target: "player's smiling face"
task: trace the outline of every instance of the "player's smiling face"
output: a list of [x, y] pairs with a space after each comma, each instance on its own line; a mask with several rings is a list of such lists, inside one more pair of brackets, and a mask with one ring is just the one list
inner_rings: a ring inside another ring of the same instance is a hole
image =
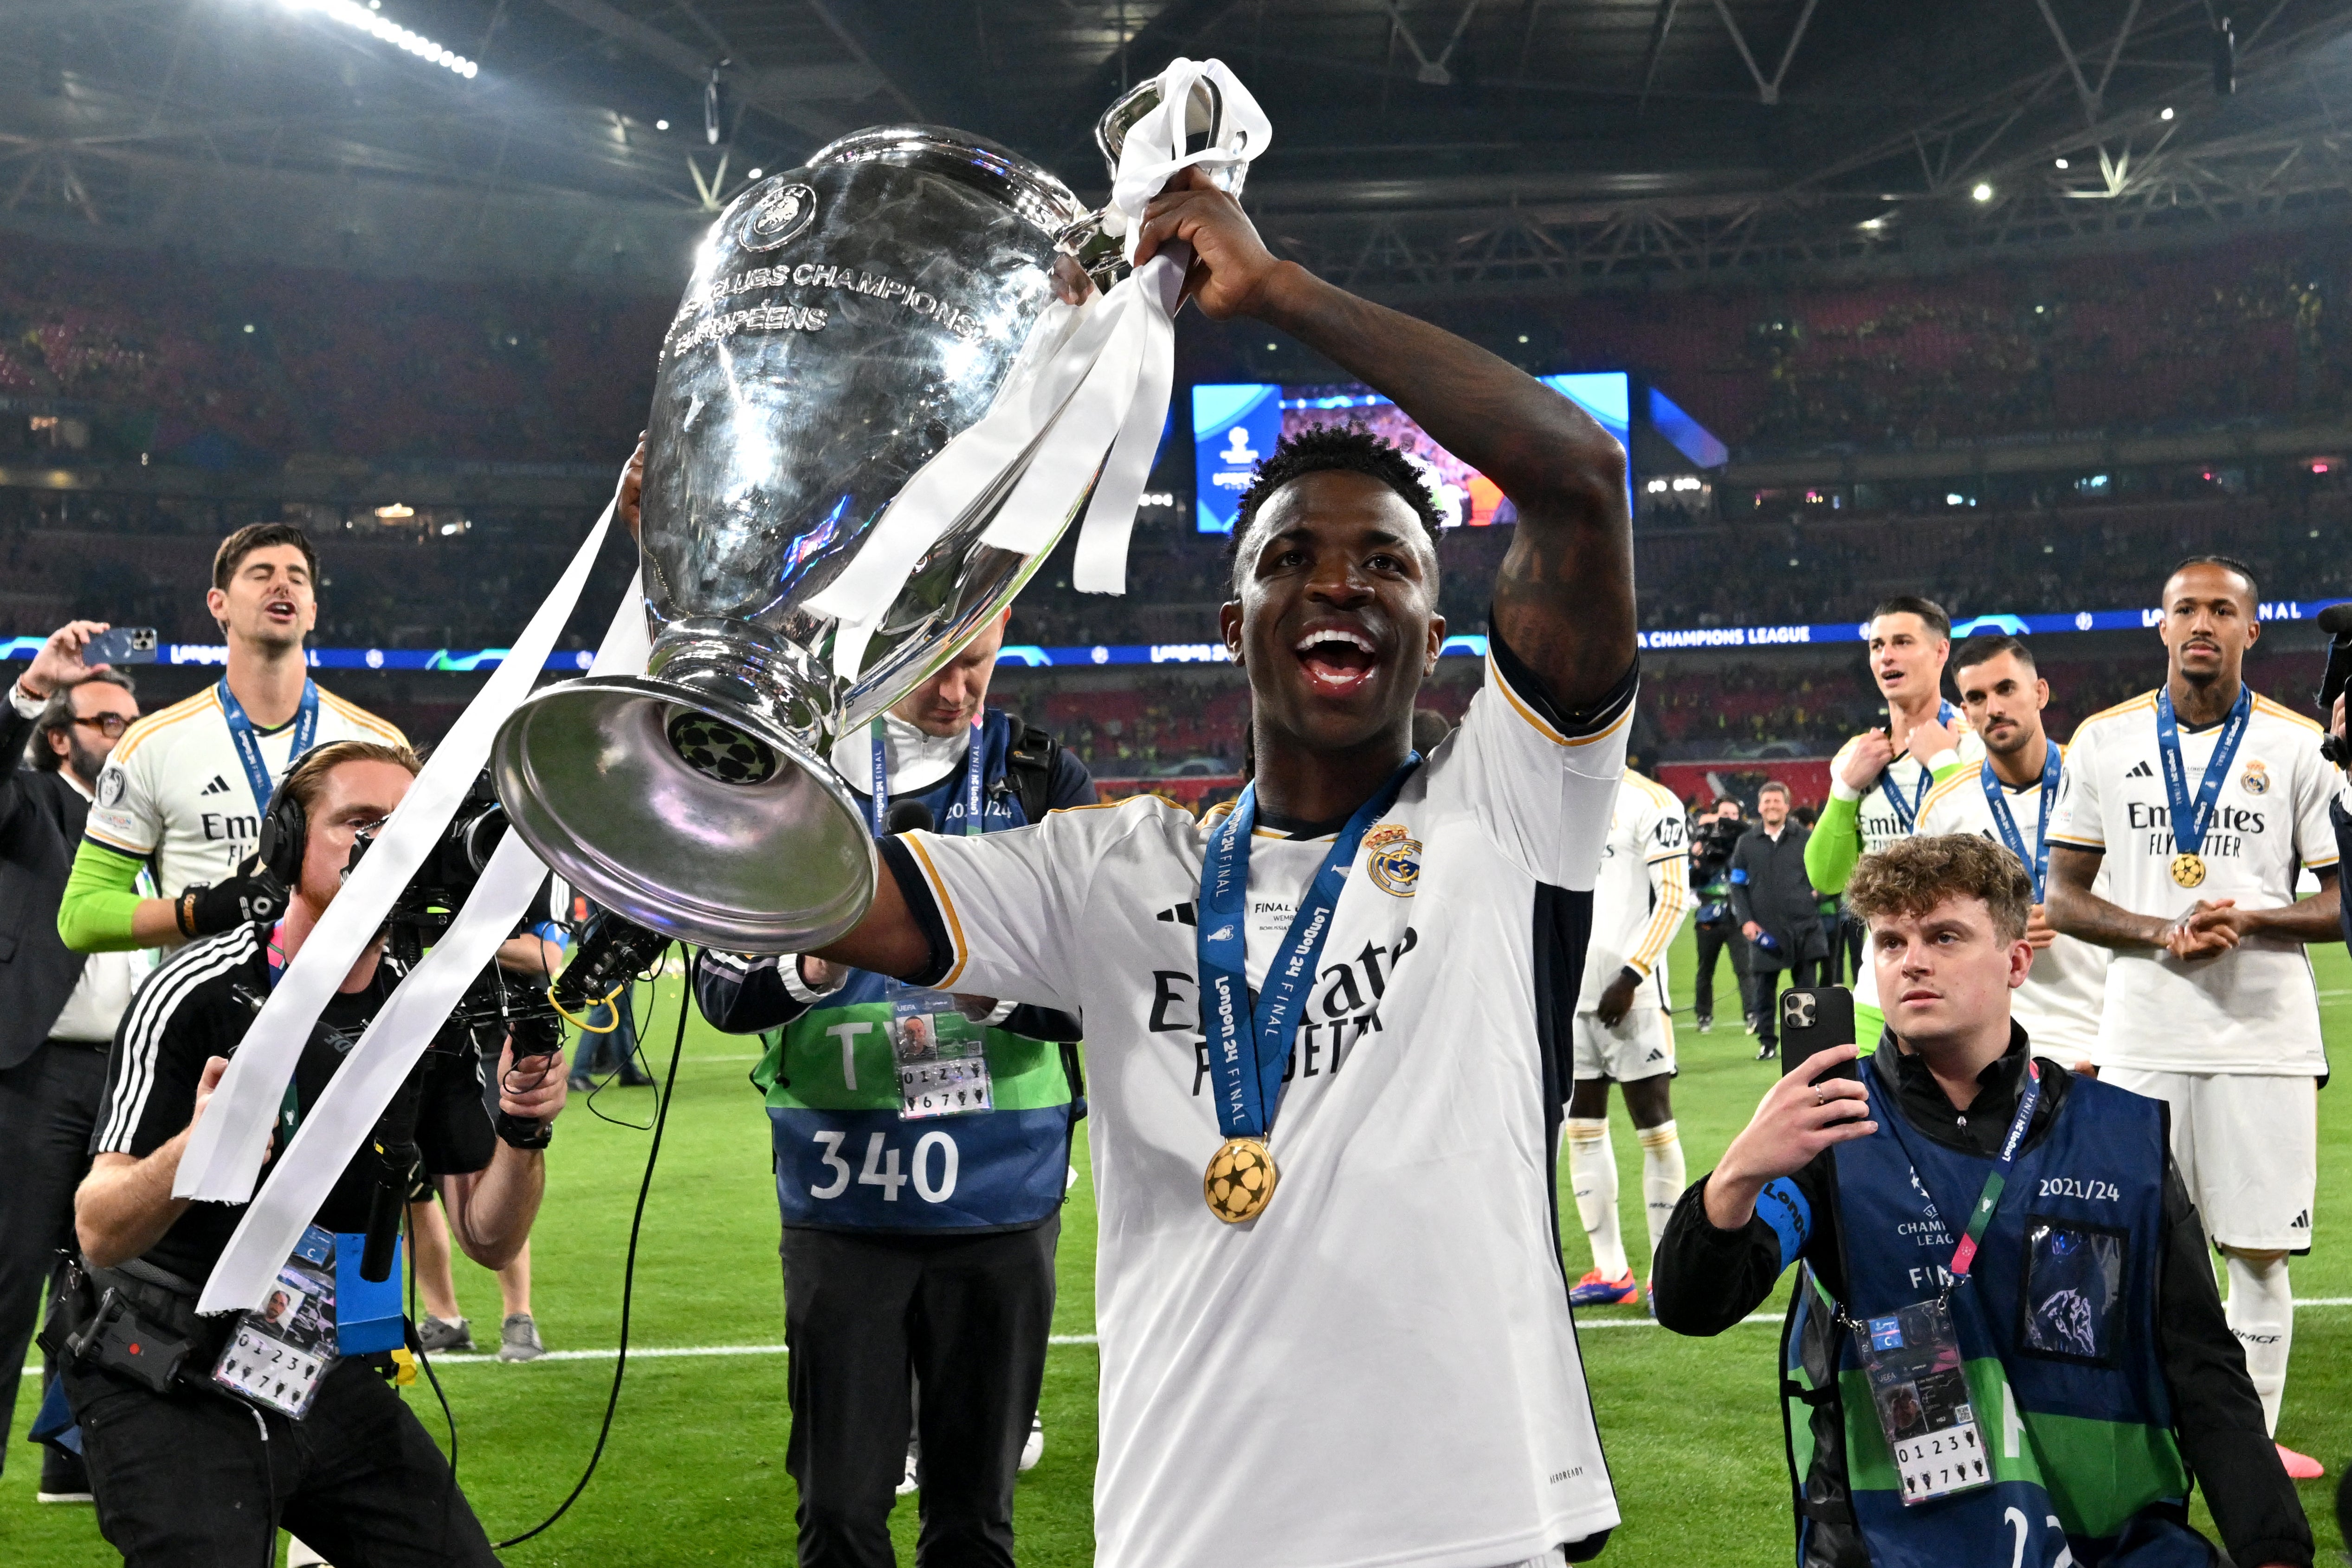
[[2217, 563], [2197, 562], [2180, 569], [2165, 585], [2161, 632], [2174, 671], [2195, 686], [2217, 684], [2233, 689], [2239, 682], [2245, 650], [2260, 638], [2261, 627], [2251, 585], [2236, 572]]
[[1873, 676], [1881, 693], [1891, 701], [1915, 697], [1920, 693], [1936, 694], [1949, 644], [1915, 613], [1898, 612], [1879, 616], [1871, 622], [1868, 642]]
[[292, 545], [272, 545], [250, 550], [237, 562], [226, 590], [215, 588], [207, 592], [208, 608], [232, 639], [274, 650], [299, 645], [315, 625], [317, 612], [315, 588], [304, 551]]
[[1386, 732], [1408, 726], [1420, 682], [1435, 665], [1445, 626], [1436, 609], [1436, 565], [1433, 549], [1417, 514], [1393, 489], [1370, 475], [1320, 470], [1287, 483], [1259, 507], [1239, 553], [1238, 598], [1221, 609], [1221, 624], [1230, 654], [1247, 670], [1259, 736], [1293, 737], [1311, 752], [1362, 747]]
[[1963, 1043], [2009, 1018], [2009, 993], [2031, 973], [2033, 949], [2021, 938], [2003, 941], [1983, 900], [1955, 895], [1923, 915], [1901, 913], [1874, 916], [1869, 923], [1869, 947], [1885, 1017], [1896, 1036], [1914, 1050], [1932, 1051], [1944, 1042]]

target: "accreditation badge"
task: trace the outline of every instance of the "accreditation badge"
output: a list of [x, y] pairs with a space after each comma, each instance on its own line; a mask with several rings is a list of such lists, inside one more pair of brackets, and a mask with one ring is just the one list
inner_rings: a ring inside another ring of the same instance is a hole
[[1994, 1478], [1974, 1415], [1960, 1352], [1946, 1300], [1935, 1297], [1854, 1324], [1853, 1330], [1874, 1408], [1897, 1469], [1900, 1500], [1907, 1507], [1990, 1484]]
[[986, 1027], [969, 1019], [949, 994], [893, 983], [887, 991], [894, 1013], [887, 1027], [901, 1092], [901, 1120], [927, 1119], [992, 1110], [992, 1089], [985, 1051]]
[[299, 1420], [309, 1414], [321, 1379], [336, 1360], [335, 1235], [316, 1225], [310, 1226], [271, 1283], [260, 1309], [242, 1312], [210, 1375], [214, 1384], [257, 1406]]

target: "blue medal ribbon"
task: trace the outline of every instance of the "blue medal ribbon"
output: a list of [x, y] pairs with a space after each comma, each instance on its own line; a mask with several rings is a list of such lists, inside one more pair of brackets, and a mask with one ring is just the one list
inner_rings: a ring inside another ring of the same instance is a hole
[[[215, 694], [259, 812], [266, 814], [275, 786], [260, 753], [257, 732], [224, 677], [216, 685]], [[289, 757], [289, 764], [312, 747], [316, 735], [320, 705], [319, 692], [315, 683], [306, 677], [295, 721]]]
[[[964, 836], [979, 836], [982, 831], [983, 716], [976, 716], [972, 722], [965, 783], [966, 821]], [[877, 838], [885, 836], [889, 800], [886, 761], [886, 730], [884, 717], [877, 716], [870, 728], [871, 779], [871, 813], [873, 831]]]
[[1314, 985], [1318, 959], [1349, 870], [1370, 826], [1390, 810], [1421, 758], [1416, 750], [1349, 820], [1305, 894], [1253, 1007], [1245, 977], [1248, 870], [1255, 809], [1255, 784], [1245, 788], [1230, 814], [1211, 837], [1203, 862], [1197, 913], [1196, 949], [1202, 1023], [1207, 1040], [1219, 1124], [1227, 1137], [1264, 1137], [1270, 1127], [1299, 1010]]
[[[1917, 815], [1932, 788], [1932, 774], [1925, 758], [1918, 758], [1920, 771], [1913, 799], [1906, 801], [1892, 779], [1892, 761], [1880, 776], [1879, 787], [1895, 812], [1903, 832], [1907, 835], [1914, 831]], [[1949, 702], [1939, 699], [1937, 722], [1948, 726], [1957, 716], [1957, 711]]]
[[2252, 692], [2242, 684], [2240, 695], [2225, 719], [2192, 802], [2188, 788], [2177, 719], [2168, 686], [2159, 689], [2156, 711], [2158, 747], [2177, 853], [2196, 854], [2200, 849], [2220, 789], [2247, 729], [2252, 710]]
[[2046, 753], [2040, 787], [2039, 818], [2032, 856], [2026, 853], [2020, 831], [2007, 800], [2005, 789], [1989, 759], [1980, 765], [1979, 780], [1996, 827], [2005, 845], [2032, 871], [2033, 902], [2042, 903], [2050, 852], [2047, 834], [2054, 797], [2059, 788], [2062, 770], [2061, 749], [2055, 741], [2045, 739]]

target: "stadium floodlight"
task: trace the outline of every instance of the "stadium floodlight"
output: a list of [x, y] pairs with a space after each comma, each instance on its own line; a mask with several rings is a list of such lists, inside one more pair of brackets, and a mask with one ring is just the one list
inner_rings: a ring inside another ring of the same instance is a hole
[[656, 129], [660, 131], [667, 131], [670, 129], [669, 121], [666, 119], [660, 119], [656, 121]]
[[1994, 188], [1988, 183], [1979, 182], [1974, 187], [1971, 193], [1972, 198], [1979, 204], [1990, 202], [1994, 196]]
[[478, 74], [478, 65], [434, 41], [392, 22], [379, 12], [354, 0], [290, 0], [297, 8], [311, 10], [397, 47], [427, 62], [440, 66], [468, 80]]
[[2059, 157], [2054, 160], [2055, 168], [2062, 171], [2066, 170], [2070, 167], [2068, 158]]
[[2158, 117], [2161, 120], [2169, 121], [2175, 118], [2175, 111], [2172, 107], [2167, 106], [2161, 110]]

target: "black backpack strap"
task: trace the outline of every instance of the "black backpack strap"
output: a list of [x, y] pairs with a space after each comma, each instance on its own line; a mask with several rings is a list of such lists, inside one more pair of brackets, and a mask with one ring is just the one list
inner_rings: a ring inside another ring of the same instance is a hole
[[1006, 779], [1022, 808], [1026, 822], [1033, 824], [1042, 821], [1050, 809], [1052, 780], [1061, 749], [1059, 740], [1046, 730], [1015, 718], [1016, 732], [1006, 757]]

